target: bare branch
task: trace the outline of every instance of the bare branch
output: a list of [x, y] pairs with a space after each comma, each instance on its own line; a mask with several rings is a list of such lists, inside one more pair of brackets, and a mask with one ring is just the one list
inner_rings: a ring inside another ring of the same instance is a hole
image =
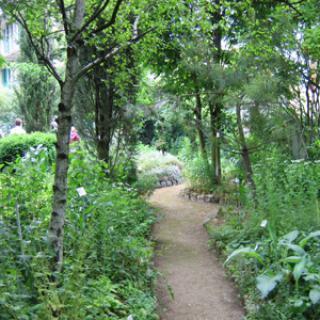
[[78, 81], [79, 79], [93, 68], [98, 65], [104, 61], [108, 60], [108, 59], [116, 54], [123, 49], [128, 47], [133, 44], [137, 42], [146, 35], [151, 32], [155, 30], [155, 28], [152, 28], [134, 37], [128, 41], [124, 44], [119, 46], [116, 46], [106, 52], [100, 57], [97, 58], [93, 61], [82, 68], [78, 73], [75, 78], [75, 81]]
[[57, 3], [59, 7], [62, 18], [63, 23], [64, 27], [65, 34], [68, 35], [69, 31], [69, 25], [66, 10], [64, 0], [57, 0]]

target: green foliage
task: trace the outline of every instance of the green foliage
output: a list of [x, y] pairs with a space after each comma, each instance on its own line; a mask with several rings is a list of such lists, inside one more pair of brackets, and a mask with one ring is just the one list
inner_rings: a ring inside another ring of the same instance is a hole
[[166, 178], [171, 178], [180, 183], [181, 177], [182, 162], [180, 161], [174, 156], [169, 153], [163, 153], [154, 149], [154, 148], [148, 146], [140, 145], [139, 148], [138, 154], [135, 161], [137, 166], [138, 172], [138, 181], [135, 185], [141, 192], [146, 194], [148, 189], [151, 191], [154, 189], [161, 180], [166, 180]]
[[[153, 213], [133, 190], [120, 183], [116, 184], [107, 180], [101, 165], [93, 160], [82, 150], [74, 150], [71, 156], [70, 165], [68, 210], [66, 220], [64, 251], [65, 259], [64, 272], [59, 275], [59, 286], [51, 282], [49, 265], [50, 255], [47, 240], [47, 230], [50, 219], [53, 175], [48, 152], [44, 147], [30, 153], [30, 157], [17, 159], [16, 163], [6, 167], [0, 175], [1, 212], [0, 217], [1, 228], [0, 239], [0, 312], [3, 319], [54, 319], [58, 314], [59, 319], [127, 319], [131, 314], [134, 319], [155, 320], [155, 301], [150, 287], [156, 274], [150, 267], [153, 252], [151, 243], [148, 239], [151, 225], [154, 221]], [[77, 190], [81, 186], [87, 193], [81, 197]]]
[[320, 218], [318, 205], [320, 170], [318, 162], [296, 161], [284, 160], [285, 156], [274, 152], [271, 158], [263, 158], [254, 166], [257, 197], [257, 203], [251, 205], [248, 201], [244, 207], [237, 210], [225, 211], [226, 224], [221, 226], [211, 226], [207, 228], [213, 243], [227, 256], [226, 266], [236, 280], [246, 301], [246, 305], [248, 312], [247, 319], [268, 320], [271, 316], [277, 319], [318, 319], [320, 315], [320, 310], [318, 302], [320, 260], [318, 255]]
[[308, 146], [307, 152], [308, 150], [308, 155], [311, 160], [320, 160], [320, 140], [318, 139]]
[[[283, 236], [276, 241], [271, 241], [267, 238], [260, 241], [254, 249], [247, 247], [234, 251], [229, 257], [227, 261], [239, 254], [254, 252], [253, 260], [247, 260], [246, 263], [251, 265], [252, 269], [251, 276], [256, 276], [256, 289], [259, 293], [260, 298], [255, 298], [255, 303], [261, 303], [263, 312], [258, 311], [255, 315], [251, 315], [250, 320], [257, 316], [257, 319], [267, 319], [265, 312], [272, 306], [277, 308], [281, 312], [286, 314], [287, 319], [317, 319], [320, 315], [319, 300], [319, 275], [320, 267], [318, 249], [320, 232], [316, 231], [309, 234], [301, 233], [295, 230]], [[240, 263], [233, 265], [242, 268]]]
[[18, 74], [19, 87], [15, 89], [15, 94], [17, 98], [17, 105], [19, 112], [25, 120], [27, 132], [40, 131], [46, 131], [50, 129], [50, 123], [52, 119], [56, 99], [57, 89], [53, 77], [48, 72], [44, 66], [30, 62], [28, 63], [18, 63], [16, 67]]
[[9, 135], [5, 137], [0, 140], [0, 163], [11, 162], [15, 161], [19, 156], [23, 156], [30, 148], [34, 148], [38, 146], [44, 146], [48, 148], [53, 151], [56, 140], [55, 134], [51, 134], [36, 132], [37, 133], [18, 135]]
[[6, 132], [10, 129], [12, 124], [14, 124], [14, 121], [17, 116], [16, 104], [12, 94], [6, 90], [1, 88], [0, 93], [0, 127], [1, 131]]
[[274, 159], [270, 159], [265, 159], [255, 166], [256, 173], [255, 178], [257, 189], [257, 195], [259, 203], [258, 209], [261, 214], [257, 215], [259, 220], [267, 219], [276, 232], [289, 232], [290, 229], [296, 228], [306, 230], [311, 226], [320, 226], [320, 218], [318, 204], [318, 196], [320, 181], [320, 167], [318, 163], [305, 161], [284, 161], [278, 158]]
[[140, 174], [139, 178], [138, 179], [133, 185], [133, 186], [138, 192], [139, 193], [143, 195], [149, 195], [157, 186], [158, 180], [156, 176], [152, 175], [144, 174]]
[[191, 188], [200, 191], [213, 191], [215, 187], [213, 180], [213, 174], [211, 169], [208, 164], [202, 157], [198, 155], [186, 163], [185, 167], [184, 174], [188, 180]]
[[320, 47], [320, 30], [319, 26], [314, 26], [306, 30], [303, 46], [306, 53], [307, 52], [313, 59], [318, 60], [320, 57], [319, 53]]

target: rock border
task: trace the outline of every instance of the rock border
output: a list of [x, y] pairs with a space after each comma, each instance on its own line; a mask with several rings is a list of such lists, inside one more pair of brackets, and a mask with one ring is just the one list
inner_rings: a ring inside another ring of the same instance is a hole
[[182, 179], [178, 179], [173, 177], [162, 177], [158, 182], [156, 188], [163, 188], [178, 185], [182, 183]]
[[187, 200], [196, 201], [200, 201], [208, 203], [220, 203], [220, 197], [217, 196], [217, 195], [210, 193], [200, 193], [193, 190], [187, 189], [185, 189], [179, 194], [183, 197], [189, 199]]

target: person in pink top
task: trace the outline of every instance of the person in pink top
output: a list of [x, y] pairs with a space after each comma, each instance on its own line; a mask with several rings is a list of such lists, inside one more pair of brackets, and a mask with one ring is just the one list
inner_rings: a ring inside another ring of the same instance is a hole
[[76, 128], [75, 127], [71, 127], [70, 139], [70, 143], [77, 142], [81, 141], [80, 140], [80, 137]]

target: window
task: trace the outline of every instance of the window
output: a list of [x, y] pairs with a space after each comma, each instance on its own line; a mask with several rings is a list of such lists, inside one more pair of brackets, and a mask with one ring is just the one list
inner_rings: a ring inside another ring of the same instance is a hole
[[10, 87], [11, 83], [11, 70], [7, 68], [3, 69], [2, 68], [1, 74], [2, 72], [2, 86], [7, 88]]
[[13, 47], [14, 38], [13, 25], [14, 24], [7, 24], [4, 29], [3, 34], [3, 45], [4, 53], [10, 53]]

